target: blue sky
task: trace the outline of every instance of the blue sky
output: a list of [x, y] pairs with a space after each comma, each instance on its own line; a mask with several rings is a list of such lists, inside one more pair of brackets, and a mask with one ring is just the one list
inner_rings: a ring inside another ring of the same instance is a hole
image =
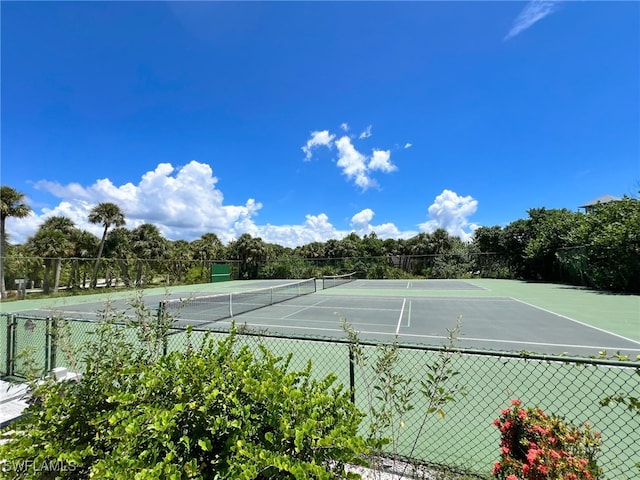
[[175, 2], [3, 2], [0, 7], [2, 24], [1, 183], [24, 192], [35, 214], [25, 220], [7, 222], [12, 242], [23, 242], [48, 215], [66, 215], [79, 227], [101, 233], [85, 221], [91, 207], [107, 200], [120, 204], [130, 229], [144, 222], [155, 223], [168, 238], [191, 240], [212, 231], [226, 242], [246, 232], [270, 242], [291, 246], [375, 231], [381, 237], [405, 238], [441, 227], [468, 240], [477, 226], [507, 225], [537, 207], [573, 209], [599, 195], [635, 195], [640, 187], [640, 5], [636, 2]]

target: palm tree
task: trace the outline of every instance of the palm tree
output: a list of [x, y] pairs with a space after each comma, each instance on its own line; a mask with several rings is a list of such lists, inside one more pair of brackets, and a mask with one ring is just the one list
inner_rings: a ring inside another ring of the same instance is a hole
[[[72, 253], [73, 235], [75, 230], [76, 230], [74, 222], [69, 218], [62, 216], [54, 216], [46, 219], [40, 227], [43, 230], [53, 230], [61, 232], [69, 243], [69, 247], [68, 251], [61, 251], [61, 255]], [[60, 256], [55, 259], [55, 271], [53, 291], [54, 293], [58, 291], [62, 264], [62, 258]]]
[[126, 223], [124, 215], [120, 208], [117, 204], [109, 202], [104, 202], [95, 206], [90, 212], [88, 218], [89, 222], [95, 224], [100, 224], [104, 226], [103, 234], [100, 243], [98, 253], [94, 267], [93, 275], [91, 284], [91, 288], [96, 288], [97, 285], [98, 269], [109, 227], [113, 226], [120, 227]]
[[259, 237], [253, 237], [247, 233], [243, 233], [235, 243], [234, 247], [237, 257], [240, 262], [240, 276], [253, 279], [258, 277], [259, 266], [265, 261], [267, 254], [267, 250], [265, 242]]
[[185, 274], [188, 270], [192, 259], [192, 254], [189, 243], [185, 240], [177, 240], [169, 243], [169, 262], [167, 266], [167, 286], [171, 283], [181, 283]]
[[119, 280], [116, 275], [115, 282], [115, 287], [121, 282], [127, 287], [132, 287], [132, 276], [130, 270], [132, 260], [134, 255], [131, 246], [131, 242], [132, 232], [122, 227], [118, 227], [111, 230], [107, 237], [105, 245], [104, 254], [112, 259], [112, 263], [116, 265], [119, 272]]
[[19, 218], [23, 218], [31, 214], [31, 209], [24, 201], [25, 195], [9, 186], [1, 186], [0, 189], [0, 298], [6, 298], [6, 290], [4, 274], [4, 267], [6, 240], [6, 234], [5, 225], [6, 219], [10, 217]]
[[50, 291], [50, 279], [53, 261], [58, 259], [68, 253], [71, 247], [71, 243], [61, 231], [40, 228], [33, 237], [28, 240], [27, 243], [32, 253], [43, 258], [44, 262], [45, 270], [43, 281], [43, 292], [47, 295]]
[[90, 259], [98, 246], [98, 238], [93, 234], [85, 230], [75, 229], [72, 235], [71, 240], [73, 244], [72, 250], [73, 262], [68, 284], [69, 288], [81, 286], [83, 289], [86, 285], [86, 280], [87, 274], [86, 261], [82, 261], [82, 283], [80, 280], [80, 259]]
[[[131, 232], [131, 248], [137, 258], [136, 286], [143, 286], [147, 283], [143, 279], [143, 274], [145, 261], [154, 260], [161, 260], [167, 257], [168, 249], [168, 243], [159, 230], [154, 224], [144, 223]], [[150, 268], [152, 274], [155, 268]]]
[[190, 243], [193, 259], [200, 262], [200, 280], [206, 280], [209, 276], [209, 265], [215, 260], [222, 258], [224, 251], [224, 247], [218, 236], [214, 233], [207, 233]]

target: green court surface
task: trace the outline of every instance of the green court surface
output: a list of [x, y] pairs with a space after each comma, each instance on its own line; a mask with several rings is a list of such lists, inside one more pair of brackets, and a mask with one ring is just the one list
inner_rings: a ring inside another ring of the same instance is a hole
[[[541, 309], [545, 309], [640, 342], [640, 295], [615, 294], [567, 285], [491, 279], [474, 279], [472, 280], [429, 280], [389, 281], [385, 280], [357, 281], [323, 293], [335, 295], [348, 295], [386, 296], [397, 294], [401, 289], [411, 290], [411, 295], [459, 297], [507, 297], [531, 304]], [[477, 288], [468, 288], [469, 284]]]

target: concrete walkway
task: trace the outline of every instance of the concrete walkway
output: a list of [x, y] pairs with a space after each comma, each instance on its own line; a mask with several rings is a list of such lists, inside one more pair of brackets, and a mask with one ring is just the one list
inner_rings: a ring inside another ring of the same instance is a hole
[[23, 412], [28, 406], [27, 400], [28, 398], [28, 388], [26, 384], [12, 383], [0, 380], [0, 428], [4, 427], [21, 416]]

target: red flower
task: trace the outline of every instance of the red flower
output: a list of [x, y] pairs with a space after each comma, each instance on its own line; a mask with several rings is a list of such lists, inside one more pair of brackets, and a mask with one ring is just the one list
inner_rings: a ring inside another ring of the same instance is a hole
[[[550, 477], [565, 480], [597, 480], [602, 472], [595, 462], [593, 454], [587, 451], [600, 445], [600, 435], [596, 432], [592, 432], [587, 423], [583, 429], [567, 422], [561, 417], [546, 414], [539, 408], [522, 408], [520, 399], [511, 400], [511, 407], [502, 411], [502, 416], [492, 422], [501, 431], [500, 462], [496, 462], [492, 472], [495, 477], [506, 480], [542, 480]], [[520, 452], [524, 449], [524, 459]], [[588, 447], [585, 453], [584, 446]]]
[[529, 464], [533, 464], [537, 458], [539, 453], [539, 450], [535, 448], [532, 448], [527, 452], [526, 457]]

